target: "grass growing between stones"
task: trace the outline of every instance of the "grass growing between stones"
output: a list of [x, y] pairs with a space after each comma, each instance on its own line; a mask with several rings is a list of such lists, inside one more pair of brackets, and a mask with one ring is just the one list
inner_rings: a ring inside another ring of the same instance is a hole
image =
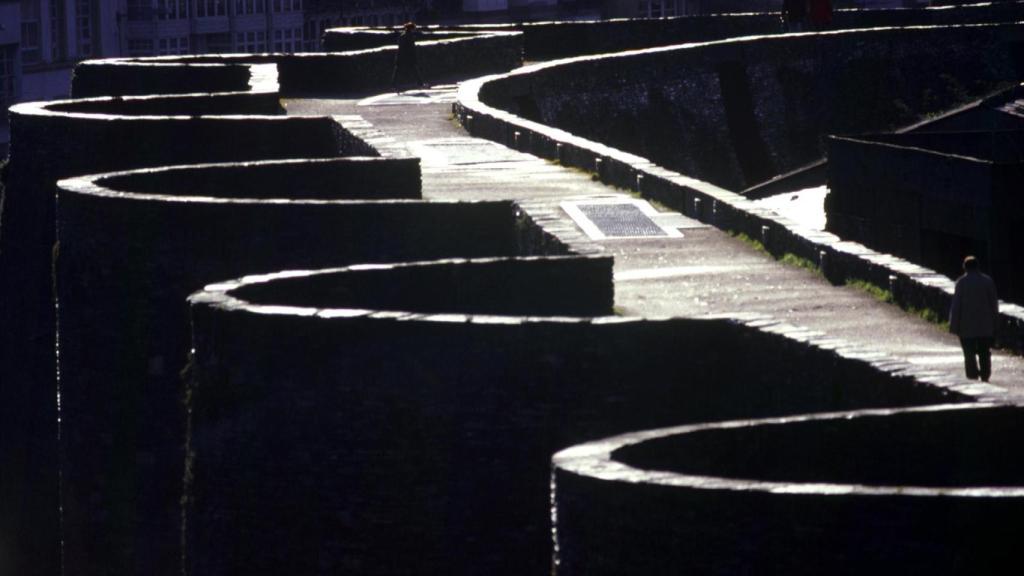
[[892, 292], [867, 281], [859, 279], [849, 279], [845, 281], [846, 286], [862, 290], [881, 302], [893, 304], [897, 304], [900, 308], [909, 314], [916, 316], [926, 321], [936, 325], [943, 330], [948, 330], [949, 326], [949, 322], [932, 309], [924, 308], [918, 308], [911, 306], [904, 306], [897, 303]]
[[891, 291], [887, 290], [867, 281], [854, 278], [845, 280], [846, 286], [858, 289], [867, 293], [877, 300], [884, 303], [895, 303], [895, 298]]
[[742, 232], [729, 231], [729, 234], [736, 239], [748, 245], [758, 252], [770, 255], [762, 242]]
[[749, 236], [746, 233], [730, 231], [729, 234], [738, 240], [747, 244], [757, 251], [773, 257], [776, 261], [812, 272], [817, 274], [821, 274], [821, 269], [816, 263], [809, 259], [787, 252], [778, 257], [775, 256], [769, 252], [762, 242]]
[[817, 264], [810, 260], [788, 252], [778, 259], [780, 262], [816, 273], [820, 274], [821, 272], [820, 268]]

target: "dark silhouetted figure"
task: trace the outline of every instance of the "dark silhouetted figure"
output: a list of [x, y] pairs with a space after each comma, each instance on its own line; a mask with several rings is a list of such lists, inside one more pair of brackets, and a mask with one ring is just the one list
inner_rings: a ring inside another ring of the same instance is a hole
[[424, 83], [421, 78], [418, 68], [415, 42], [418, 32], [414, 23], [409, 22], [404, 25], [398, 39], [398, 47], [392, 79], [393, 88], [398, 91], [400, 82], [406, 83], [410, 77], [415, 79], [419, 87], [423, 87]]
[[988, 382], [991, 372], [991, 352], [998, 316], [998, 301], [995, 285], [992, 279], [979, 270], [975, 256], [967, 256], [963, 262], [964, 273], [956, 282], [954, 295], [950, 311], [950, 332], [959, 336], [964, 356], [966, 378], [973, 380], [979, 379]]
[[832, 7], [831, 0], [809, 0], [809, 19], [812, 30], [824, 30], [830, 27], [832, 22]]
[[807, 6], [808, 0], [784, 0], [782, 16], [787, 32], [802, 32], [807, 15]]

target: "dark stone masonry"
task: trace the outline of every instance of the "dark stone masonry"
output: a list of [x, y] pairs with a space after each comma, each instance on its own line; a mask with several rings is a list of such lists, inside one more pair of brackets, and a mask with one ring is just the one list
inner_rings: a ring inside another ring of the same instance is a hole
[[[827, 350], [807, 345], [733, 321], [626, 319], [612, 316], [611, 260], [598, 256], [537, 259], [464, 260], [341, 269], [316, 273], [280, 274], [213, 286], [191, 297], [195, 356], [192, 365], [190, 473], [186, 512], [186, 571], [193, 574], [354, 572], [368, 574], [547, 574], [551, 561], [549, 509], [550, 456], [561, 447], [659, 422], [664, 424], [881, 406], [904, 406], [966, 399]], [[724, 350], [744, 350], [744, 362], [735, 362]]]
[[[420, 160], [357, 116], [288, 116], [285, 97], [348, 98], [389, 90], [395, 48], [389, 29], [351, 29], [328, 32], [326, 53], [125, 58], [84, 62], [76, 68], [70, 100], [12, 106], [10, 155], [3, 171], [0, 233], [0, 573], [21, 575], [504, 574], [989, 573], [1012, 557], [1010, 522], [1020, 516], [1021, 471], [1008, 440], [1020, 436], [1020, 410], [976, 388], [758, 316], [652, 319], [616, 315], [612, 257], [555, 229], [537, 202], [423, 200]], [[776, 15], [430, 28], [419, 44], [423, 75], [463, 80], [453, 114], [470, 134], [591, 172], [596, 179], [662, 202], [690, 217], [761, 240], [769, 253], [803, 256], [837, 284], [853, 277], [896, 288], [897, 304], [945, 312], [952, 284], [938, 273], [827, 232], [809, 231], [754, 205], [741, 191], [821, 160], [831, 142], [835, 185], [871, 186], [860, 157], [898, 169], [905, 154], [926, 173], [936, 157], [959, 176], [938, 189], [946, 197], [970, 186], [976, 211], [1016, 213], [1020, 157], [984, 156], [984, 137], [943, 141], [940, 133], [989, 119], [1001, 126], [999, 150], [1020, 144], [1020, 123], [986, 107], [947, 112], [1021, 81], [1024, 52], [1020, 2], [939, 10], [839, 11], [831, 33], [779, 36]], [[1000, 344], [1022, 351], [1024, 309], [1007, 303], [1000, 318]], [[833, 206], [858, 219], [878, 204], [857, 193]], [[971, 155], [986, 157], [988, 173], [955, 169]], [[567, 59], [520, 68], [524, 60]]]
[[855, 412], [772, 420], [742, 421], [639, 432], [572, 447], [554, 456], [554, 494], [559, 575], [676, 574], [683, 565], [692, 573], [722, 575], [755, 572], [794, 574], [959, 574], [1000, 573], [1013, 562], [1015, 536], [1007, 529], [1024, 508], [1024, 469], [1005, 440], [1021, 433], [1022, 415], [1018, 407], [943, 406], [935, 408]]

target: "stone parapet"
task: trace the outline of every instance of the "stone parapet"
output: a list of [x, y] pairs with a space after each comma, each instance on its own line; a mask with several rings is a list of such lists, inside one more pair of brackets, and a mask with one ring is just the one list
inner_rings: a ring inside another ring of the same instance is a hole
[[[600, 180], [631, 190], [635, 190], [682, 213], [725, 230], [741, 233], [762, 241], [769, 252], [780, 257], [788, 252], [817, 264], [830, 281], [841, 284], [847, 280], [864, 280], [884, 288], [897, 284], [896, 301], [901, 306], [934, 312], [939, 318], [946, 317], [954, 283], [934, 271], [839, 238], [833, 234], [804, 228], [725, 188], [662, 167], [654, 161], [547, 124], [541, 120], [524, 118], [521, 97], [536, 97], [536, 90], [550, 90], [555, 77], [583, 79], [593, 83], [599, 70], [623, 69], [622, 57], [638, 63], [649, 57], [648, 65], [667, 65], [689, 51], [699, 51], [701, 46], [665, 48], [605, 57], [587, 57], [527, 67], [512, 73], [464, 82], [453, 108], [462, 125], [472, 134], [568, 165], [596, 172], [597, 160], [601, 160]], [[998, 338], [1002, 347], [1024, 354], [1024, 307], [1002, 302]], [[865, 35], [863, 42], [879, 34], [888, 38], [901, 30], [808, 34], [799, 39], [766, 39], [776, 45], [796, 40], [824, 47], [832, 36], [851, 36], [846, 42], [857, 42], [858, 35]], [[714, 44], [715, 54], [731, 53], [734, 57], [760, 52], [760, 39], [743, 39]], [[1022, 27], [1014, 26], [981, 27], [980, 35], [995, 38], [1016, 38]], [[957, 30], [972, 34], [970, 26]], [[519, 115], [500, 107], [515, 108]]]
[[1024, 510], [1024, 470], [1004, 439], [1020, 434], [1021, 408], [959, 405], [897, 410], [861, 411], [775, 419], [714, 423], [632, 433], [575, 446], [554, 455], [553, 496], [558, 575], [730, 574], [818, 574], [913, 573], [936, 575], [998, 573], [1014, 560], [1014, 535], [1004, 529]]
[[[179, 503], [183, 473], [185, 433], [180, 374], [188, 362], [189, 334], [184, 298], [207, 283], [244, 274], [330, 265], [452, 257], [511, 256], [519, 249], [519, 231], [511, 202], [429, 202], [379, 199], [389, 180], [376, 181], [368, 170], [410, 173], [400, 196], [419, 196], [419, 162], [376, 158], [342, 158], [300, 161], [277, 161], [164, 168], [116, 173], [60, 181], [57, 196], [57, 251], [53, 265], [58, 307], [64, 559], [76, 574], [100, 574], [118, 567], [127, 572], [143, 565], [149, 574], [178, 574], [180, 553]], [[368, 178], [341, 178], [352, 170]]]
[[[290, 118], [284, 115], [276, 94], [240, 93], [184, 97], [140, 97], [104, 98], [21, 104], [10, 109], [12, 141], [0, 216], [0, 358], [0, 404], [5, 408], [0, 422], [4, 467], [2, 495], [4, 502], [23, 502], [17, 510], [5, 509], [5, 517], [18, 519], [19, 530], [41, 550], [58, 551], [57, 435], [56, 352], [53, 261], [55, 254], [55, 192], [58, 179], [103, 171], [172, 164], [298, 157], [327, 158], [367, 150], [333, 118]], [[87, 285], [78, 287], [92, 296]]]
[[[778, 13], [741, 13], [661, 18], [626, 18], [586, 21], [527, 22], [511, 24], [446, 25], [420, 27], [426, 38], [439, 34], [477, 34], [487, 31], [514, 31], [523, 33], [524, 58], [529, 61], [535, 61], [687, 43], [711, 41], [737, 37], [780, 34], [786, 32]], [[932, 7], [889, 9], [842, 9], [833, 11], [832, 28], [837, 30], [886, 27], [925, 26], [1014, 22], [1024, 20], [1024, 1], [971, 4], [939, 8]], [[388, 28], [353, 27], [325, 30], [324, 41], [330, 51], [374, 48], [394, 43], [393, 29]]]
[[613, 299], [610, 258], [550, 257], [426, 262], [275, 274], [212, 285], [191, 297], [195, 354], [191, 382], [190, 484], [187, 491], [187, 565], [189, 574], [334, 570], [368, 573], [537, 574], [550, 570], [549, 455], [576, 442], [653, 425], [879, 406], [904, 406], [1000, 396], [994, 389], [955, 383], [932, 385], [911, 366], [760, 317], [697, 320], [608, 317]]

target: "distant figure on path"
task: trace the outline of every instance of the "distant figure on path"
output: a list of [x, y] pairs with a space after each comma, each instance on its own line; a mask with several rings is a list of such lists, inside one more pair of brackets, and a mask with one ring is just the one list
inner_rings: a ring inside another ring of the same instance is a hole
[[808, 0], [784, 0], [782, 17], [786, 27], [786, 32], [802, 32], [807, 15], [807, 6]]
[[954, 294], [950, 311], [950, 332], [959, 336], [964, 356], [966, 377], [972, 380], [979, 379], [988, 383], [991, 372], [991, 356], [990, 349], [993, 343], [998, 316], [998, 302], [995, 285], [992, 279], [979, 270], [975, 256], [967, 256], [963, 262], [964, 274], [956, 281]]
[[413, 22], [407, 22], [398, 38], [398, 47], [392, 79], [393, 88], [398, 92], [399, 81], [406, 83], [411, 75], [422, 88], [424, 84], [418, 70], [415, 41], [418, 32]]
[[831, 0], [809, 0], [809, 18], [811, 26], [813, 30], [824, 30], [830, 27], [832, 22], [832, 7]]

